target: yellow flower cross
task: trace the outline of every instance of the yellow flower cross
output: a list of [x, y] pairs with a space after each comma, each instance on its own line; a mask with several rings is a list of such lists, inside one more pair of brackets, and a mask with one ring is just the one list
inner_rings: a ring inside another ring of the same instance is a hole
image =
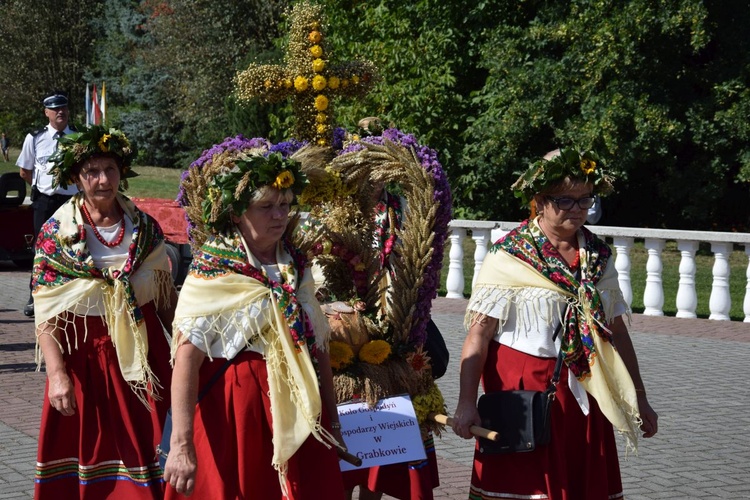
[[333, 113], [332, 98], [363, 96], [370, 90], [376, 76], [374, 65], [368, 61], [353, 61], [330, 65], [325, 46], [323, 6], [302, 2], [294, 6], [289, 14], [291, 29], [285, 58], [286, 66], [253, 64], [236, 75], [235, 94], [240, 102], [249, 102], [256, 98], [266, 102], [279, 102], [291, 96], [296, 120], [294, 134], [295, 138], [312, 142], [321, 146], [330, 146], [333, 135]]

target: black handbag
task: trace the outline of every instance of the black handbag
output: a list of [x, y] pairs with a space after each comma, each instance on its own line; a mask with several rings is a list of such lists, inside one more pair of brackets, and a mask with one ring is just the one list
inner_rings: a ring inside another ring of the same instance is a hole
[[[172, 413], [171, 408], [167, 412], [164, 423], [162, 435], [160, 443], [156, 445], [156, 455], [163, 472], [170, 449], [170, 443], [172, 431]], [[226, 361], [222, 368], [215, 372], [211, 378], [204, 386], [197, 397], [196, 406], [208, 392], [212, 386], [225, 372], [237, 356], [247, 348], [246, 346], [239, 351], [235, 357]]]
[[[548, 387], [545, 391], [516, 390], [487, 393], [479, 397], [478, 410], [482, 423], [482, 427], [495, 431], [500, 435], [497, 441], [479, 437], [479, 452], [485, 454], [502, 454], [533, 451], [538, 447], [549, 444], [551, 437], [551, 412], [556, 393], [556, 388], [563, 362], [563, 353], [560, 349], [553, 374]], [[553, 338], [559, 333], [561, 325], [558, 325]]]

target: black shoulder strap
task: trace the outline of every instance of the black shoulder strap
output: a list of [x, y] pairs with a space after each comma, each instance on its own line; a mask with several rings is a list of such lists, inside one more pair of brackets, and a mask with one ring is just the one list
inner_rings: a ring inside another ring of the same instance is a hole
[[222, 367], [217, 371], [211, 377], [201, 390], [196, 401], [200, 402], [203, 397], [207, 394], [210, 389], [223, 375], [236, 358], [242, 352], [248, 348], [246, 343], [245, 346], [232, 358], [226, 361]]
[[46, 131], [48, 126], [44, 126], [44, 127], [37, 129], [31, 132], [30, 133], [31, 136], [34, 137]]
[[[555, 391], [555, 387], [559, 379], [563, 363], [563, 357], [562, 344], [557, 357], [557, 358], [555, 367], [548, 391]], [[559, 335], [566, 317], [567, 317], [567, 312], [570, 305], [566, 309], [561, 322], [557, 326], [552, 338], [556, 340], [558, 335]]]

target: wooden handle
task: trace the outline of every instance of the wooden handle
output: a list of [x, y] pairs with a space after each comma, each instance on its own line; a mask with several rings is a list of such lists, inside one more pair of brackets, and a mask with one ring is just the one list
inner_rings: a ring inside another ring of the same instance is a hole
[[350, 453], [346, 449], [336, 446], [338, 457], [355, 466], [359, 468], [362, 464], [362, 459]]
[[[479, 426], [473, 425], [468, 429], [473, 435], [494, 441], [498, 441], [500, 438], [500, 433]], [[442, 414], [432, 413], [428, 417], [436, 422], [445, 425], [451, 426], [453, 422], [453, 418]]]

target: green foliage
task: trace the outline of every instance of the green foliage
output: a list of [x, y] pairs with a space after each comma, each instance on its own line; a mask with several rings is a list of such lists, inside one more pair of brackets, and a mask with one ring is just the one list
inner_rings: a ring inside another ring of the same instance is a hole
[[172, 119], [182, 125], [176, 137], [188, 148], [181, 158], [185, 164], [195, 158], [200, 151], [230, 135], [242, 132], [253, 136], [256, 129], [265, 127], [257, 113], [239, 113], [236, 104], [229, 97], [235, 72], [243, 68], [250, 57], [254, 58], [273, 48], [272, 40], [277, 36], [278, 19], [286, 1], [216, 2], [212, 0], [172, 0], [167, 4], [156, 2], [145, 2], [145, 7], [150, 13], [145, 28], [155, 43], [141, 54], [144, 60], [167, 77], [159, 90], [168, 94], [174, 102], [171, 108]]
[[[413, 2], [386, 0], [367, 2], [352, 0], [329, 0], [325, 2], [329, 23], [326, 40], [334, 60], [341, 61], [361, 58], [371, 60], [378, 69], [380, 78], [370, 95], [358, 101], [337, 100], [335, 104], [338, 124], [350, 130], [356, 130], [358, 121], [364, 117], [378, 116], [386, 126], [394, 126], [419, 137], [420, 141], [439, 151], [441, 161], [450, 174], [457, 169], [455, 161], [462, 148], [460, 133], [465, 127], [469, 111], [466, 94], [481, 87], [482, 79], [473, 59], [478, 55], [473, 48], [477, 34], [470, 26], [469, 13], [479, 1], [461, 2], [460, 9], [455, 2], [425, 0]], [[279, 126], [285, 126], [285, 121], [279, 121]]]
[[122, 129], [138, 148], [139, 155], [135, 163], [143, 165], [173, 166], [180, 153], [186, 146], [179, 138], [184, 123], [174, 117], [176, 100], [167, 87], [172, 77], [144, 54], [154, 51], [154, 37], [145, 29], [151, 12], [147, 3], [134, 0], [106, 0], [104, 8], [106, 15], [97, 20], [98, 28], [104, 35], [97, 41], [94, 59], [87, 72], [87, 81], [98, 82], [104, 81], [107, 85], [107, 124]]
[[[437, 150], [451, 182], [455, 217], [509, 220], [527, 216], [509, 188], [526, 166], [553, 148], [575, 144], [598, 152], [617, 176], [616, 193], [604, 200], [604, 224], [719, 230], [748, 230], [750, 207], [746, 202], [750, 180], [750, 38], [746, 33], [750, 15], [746, 2], [687, 0], [524, 0], [414, 0], [321, 0], [329, 19], [327, 47], [335, 62], [365, 57], [375, 63], [382, 76], [372, 92], [361, 101], [335, 100], [336, 122], [352, 131], [362, 117], [373, 116], [414, 135]], [[81, 122], [85, 81], [107, 82], [108, 124], [124, 130], [141, 152], [135, 163], [170, 166], [186, 165], [207, 147], [237, 133], [279, 141], [288, 138], [292, 120], [290, 104], [238, 106], [230, 95], [234, 73], [252, 62], [282, 62], [286, 29], [281, 12], [295, 0], [216, 2], [209, 0], [40, 0], [36, 2], [4, 1], [0, 45], [6, 63], [0, 67], [0, 124], [17, 147], [28, 130], [44, 123], [39, 99], [54, 86], [70, 91], [73, 117]]]
[[[693, 0], [668, 2], [638, 1], [577, 1], [501, 2], [516, 14], [503, 19], [483, 45], [481, 64], [490, 72], [485, 87], [473, 97], [475, 105], [485, 112], [475, 118], [467, 132], [463, 160], [467, 166], [457, 188], [462, 194], [473, 190], [477, 211], [490, 219], [512, 219], [525, 216], [507, 190], [526, 163], [561, 145], [577, 144], [597, 150], [620, 178], [616, 195], [606, 202], [607, 224], [725, 229], [746, 224], [748, 211], [736, 203], [748, 194], [746, 185], [735, 184], [748, 178], [748, 125], [738, 123], [749, 105], [746, 83], [749, 66], [747, 37], [741, 38], [750, 19], [747, 9]], [[644, 199], [662, 202], [647, 205]]]
[[50, 90], [59, 89], [69, 93], [72, 116], [81, 112], [78, 103], [84, 102], [84, 90], [79, 83], [83, 80], [83, 72], [89, 63], [97, 33], [90, 22], [101, 15], [100, 2], [93, 0], [41, 0], [30, 2], [23, 0], [9, 0], [2, 3], [2, 21], [0, 25], [0, 52], [3, 62], [0, 66], [0, 117], [3, 129], [7, 129], [16, 145], [20, 145], [25, 134], [36, 127], [47, 124], [41, 101]]
[[152, 0], [136, 1], [107, 0], [105, 8], [107, 15], [99, 19], [104, 36], [97, 44], [96, 58], [89, 70], [90, 79], [107, 81], [108, 121], [123, 129], [139, 147], [138, 163], [165, 166], [186, 166], [204, 149], [232, 134], [261, 135], [269, 128], [266, 108], [240, 108], [230, 96], [233, 75], [250, 59], [263, 56], [265, 51], [273, 48], [271, 40], [277, 35], [276, 24], [283, 2], [225, 2], [175, 0], [168, 3]]

